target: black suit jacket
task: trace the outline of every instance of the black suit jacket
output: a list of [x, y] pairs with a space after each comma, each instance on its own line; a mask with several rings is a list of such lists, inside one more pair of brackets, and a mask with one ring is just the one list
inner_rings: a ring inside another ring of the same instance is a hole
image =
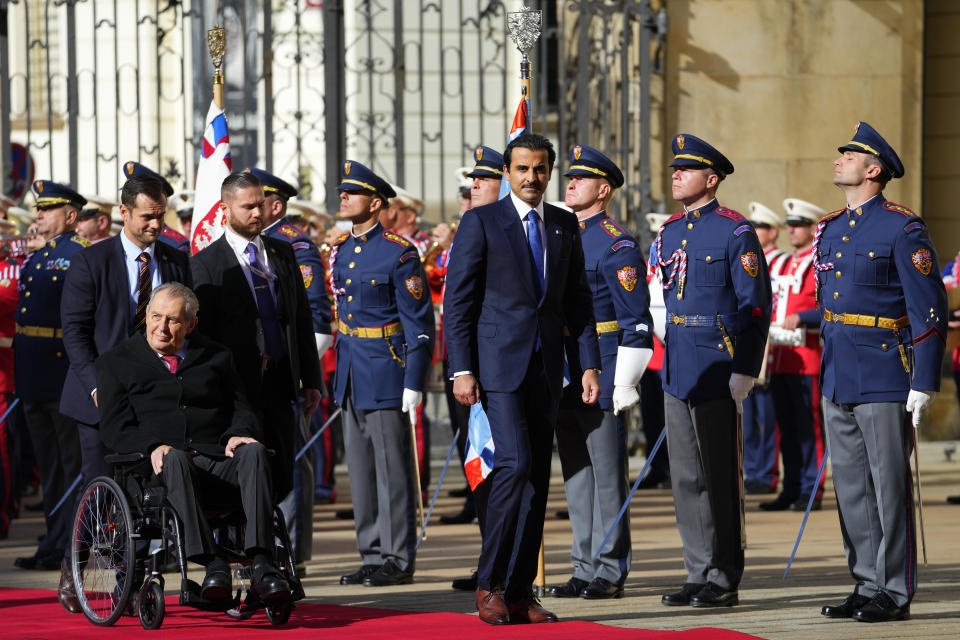
[[[91, 396], [96, 386], [94, 363], [99, 355], [114, 347], [130, 336], [134, 329], [129, 309], [129, 284], [122, 243], [119, 234], [88, 247], [75, 255], [66, 274], [61, 305], [61, 316], [64, 346], [70, 363], [61, 397], [60, 412], [85, 424], [96, 424], [100, 418]], [[153, 244], [162, 282], [176, 281], [190, 286], [191, 280], [187, 255], [159, 241]]]
[[288, 398], [264, 398], [261, 392], [263, 371], [263, 332], [255, 299], [235, 254], [224, 236], [191, 258], [190, 263], [195, 290], [200, 300], [199, 331], [228, 347], [231, 351], [250, 404], [257, 410], [276, 401], [287, 402], [298, 395], [301, 381], [304, 388], [322, 389], [320, 366], [313, 329], [313, 321], [301, 274], [289, 244], [261, 235], [271, 266], [276, 274], [275, 287], [278, 299], [278, 315], [287, 343], [293, 388]]
[[543, 361], [553, 402], [559, 402], [563, 372], [563, 334], [565, 324], [579, 344], [580, 356], [584, 368], [600, 368], [600, 358], [593, 312], [592, 294], [586, 279], [580, 230], [575, 214], [544, 203], [544, 226], [547, 281], [543, 297], [538, 300], [527, 239], [520, 217], [509, 195], [497, 202], [470, 210], [460, 220], [448, 267], [444, 300], [444, 327], [450, 372], [472, 371], [486, 391], [514, 392], [522, 382], [535, 347], [536, 335], [540, 337]]
[[263, 441], [258, 422], [245, 400], [230, 353], [226, 348], [196, 333], [188, 338], [186, 353], [176, 374], [172, 374], [142, 334], [137, 333], [100, 357], [95, 366], [97, 376], [101, 438], [111, 450], [121, 453], [141, 452], [148, 455], [157, 446], [165, 444], [181, 450], [195, 450], [207, 456], [223, 458], [226, 441], [233, 436], [247, 436]]

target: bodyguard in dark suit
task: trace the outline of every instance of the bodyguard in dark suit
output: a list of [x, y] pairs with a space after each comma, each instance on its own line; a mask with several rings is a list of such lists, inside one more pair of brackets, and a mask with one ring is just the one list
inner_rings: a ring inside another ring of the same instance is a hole
[[541, 607], [532, 593], [547, 497], [553, 434], [562, 387], [564, 325], [579, 344], [584, 402], [595, 404], [599, 395], [598, 370], [600, 363], [591, 292], [586, 280], [583, 251], [576, 216], [542, 201], [556, 155], [550, 140], [538, 135], [525, 133], [511, 142], [504, 153], [505, 171], [511, 186], [511, 195], [495, 203], [470, 210], [463, 216], [452, 250], [445, 292], [445, 325], [449, 368], [454, 378], [454, 395], [465, 406], [482, 402], [488, 417], [496, 451], [494, 468], [485, 482], [491, 483], [478, 574], [476, 601], [481, 619], [492, 624], [554, 621], [556, 617]]
[[[160, 174], [137, 162], [129, 161], [123, 165], [123, 174], [126, 179], [142, 176], [149, 176], [159, 180], [163, 187], [165, 199], [170, 199], [174, 193], [174, 189], [167, 179]], [[160, 242], [181, 252], [190, 255], [190, 245], [189, 238], [165, 224], [161, 217], [161, 228], [157, 238]]]
[[[14, 343], [16, 390], [23, 403], [27, 427], [36, 457], [43, 493], [46, 534], [33, 556], [16, 558], [15, 565], [25, 569], [53, 569], [59, 566], [70, 539], [71, 508], [60, 508], [54, 515], [50, 513], [80, 471], [80, 449], [75, 422], [58, 411], [59, 400], [68, 366], [60, 323], [60, 308], [65, 278], [74, 256], [90, 244], [74, 232], [78, 211], [86, 204], [86, 199], [67, 186], [45, 180], [33, 182], [38, 232], [45, 242], [40, 248], [30, 254], [21, 267]], [[74, 504], [69, 497], [65, 504]]]
[[649, 262], [663, 288], [667, 317], [664, 364], [662, 370], [670, 474], [687, 578], [682, 590], [662, 596], [663, 605], [728, 606], [738, 603], [738, 587], [744, 568], [743, 503], [737, 416], [760, 371], [771, 311], [771, 286], [763, 253], [753, 226], [737, 212], [718, 205], [716, 193], [720, 181], [735, 170], [731, 162], [710, 144], [690, 134], [674, 136], [672, 194], [685, 208], [663, 223], [651, 250]]
[[833, 618], [851, 618], [866, 622], [880, 622], [908, 618], [917, 582], [916, 534], [909, 457], [916, 435], [911, 433], [906, 414], [913, 413], [914, 428], [940, 386], [947, 317], [946, 295], [934, 247], [923, 219], [906, 207], [887, 200], [881, 191], [889, 180], [904, 176], [904, 166], [895, 151], [871, 125], [860, 121], [851, 140], [837, 149], [842, 155], [834, 161], [833, 182], [845, 193], [846, 207], [821, 218], [814, 236], [814, 258], [822, 317], [820, 328], [823, 344], [820, 383], [843, 540], [850, 574], [857, 583], [852, 594], [838, 605], [823, 606], [822, 615]]
[[289, 244], [262, 236], [264, 194], [260, 181], [250, 173], [234, 173], [224, 179], [221, 194], [226, 223], [223, 236], [190, 259], [193, 283], [202, 308], [199, 317], [198, 330], [228, 347], [231, 351], [249, 402], [262, 421], [266, 446], [278, 452], [273, 461], [275, 492], [284, 497], [292, 488], [296, 412], [294, 405], [302, 389], [305, 415], [311, 415], [319, 403], [322, 383], [313, 330], [313, 324], [300, 273]]
[[123, 453], [139, 452], [149, 456], [152, 469], [167, 488], [167, 498], [181, 518], [186, 558], [208, 567], [200, 595], [211, 601], [224, 600], [232, 595], [230, 572], [225, 559], [216, 555], [216, 546], [204, 516], [200, 497], [222, 504], [224, 489], [238, 488], [246, 520], [244, 550], [254, 565], [250, 588], [264, 601], [289, 597], [290, 588], [271, 561], [274, 546], [270, 465], [257, 420], [245, 401], [229, 350], [199, 335], [188, 337], [197, 324], [198, 300], [190, 289], [178, 283], [166, 283], [153, 291], [147, 311], [146, 336], [138, 332], [98, 359], [96, 365], [103, 439], [112, 450]]

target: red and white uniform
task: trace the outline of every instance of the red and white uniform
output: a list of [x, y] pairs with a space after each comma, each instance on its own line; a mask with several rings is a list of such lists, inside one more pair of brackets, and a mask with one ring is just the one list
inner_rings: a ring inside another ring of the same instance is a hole
[[[819, 314], [816, 299], [816, 280], [815, 271], [812, 267], [814, 249], [810, 248], [790, 254], [782, 254], [774, 258], [769, 266], [773, 284], [773, 312], [769, 339], [771, 344], [768, 372], [772, 374], [781, 373], [819, 375], [822, 348], [819, 343]], [[785, 318], [795, 313], [800, 314], [801, 326], [793, 332], [788, 332], [777, 326], [782, 324]]]

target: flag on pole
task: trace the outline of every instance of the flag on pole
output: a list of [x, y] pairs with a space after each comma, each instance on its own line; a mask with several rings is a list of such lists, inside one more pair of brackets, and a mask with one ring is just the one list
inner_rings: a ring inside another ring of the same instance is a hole
[[211, 101], [207, 116], [202, 142], [201, 157], [196, 171], [195, 200], [192, 221], [191, 253], [195, 254], [219, 238], [223, 231], [223, 215], [220, 209], [220, 190], [222, 182], [232, 172], [232, 164], [227, 123], [223, 109], [217, 105], [215, 101]]
[[483, 482], [492, 470], [494, 465], [494, 453], [495, 449], [488, 419], [480, 403], [471, 406], [468, 427], [467, 451], [464, 464], [466, 477], [471, 490], [475, 490], [478, 485]]
[[[512, 141], [519, 136], [527, 132], [532, 130], [529, 124], [530, 103], [528, 98], [521, 98], [508, 136], [508, 143]], [[501, 199], [509, 193], [510, 187], [505, 175], [501, 182], [501, 186], [499, 196]]]

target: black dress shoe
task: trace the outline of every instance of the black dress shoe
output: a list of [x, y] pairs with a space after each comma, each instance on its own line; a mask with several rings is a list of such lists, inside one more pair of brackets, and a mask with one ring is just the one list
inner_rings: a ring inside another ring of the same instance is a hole
[[335, 511], [335, 518], [340, 519], [350, 520], [354, 519], [354, 511], [351, 507], [351, 509], [343, 509]]
[[751, 495], [764, 494], [771, 494], [776, 492], [776, 486], [769, 483], [761, 481], [747, 481], [745, 484], [745, 489], [746, 493]]
[[363, 585], [369, 587], [394, 586], [398, 585], [409, 584], [413, 582], [413, 570], [403, 570], [394, 560], [388, 560], [378, 571], [367, 577], [363, 581]]
[[821, 615], [829, 618], [842, 619], [852, 618], [855, 611], [867, 604], [872, 599], [863, 595], [853, 593], [847, 597], [844, 601], [837, 605], [824, 605], [821, 610]]
[[669, 475], [663, 476], [656, 476], [648, 475], [638, 484], [638, 489], [642, 490], [665, 489], [671, 489], [671, 481]]
[[952, 504], [960, 504], [960, 495], [955, 495], [951, 496], [948, 496], [946, 500], [947, 500], [947, 503]]
[[465, 507], [458, 513], [451, 516], [445, 515], [441, 515], [440, 520], [441, 524], [465, 524], [472, 523], [476, 517], [476, 513], [474, 509], [469, 509]]
[[595, 578], [590, 584], [583, 589], [580, 595], [585, 599], [603, 599], [620, 598], [623, 594], [623, 587], [601, 578]]
[[[801, 496], [790, 505], [790, 510], [797, 511], [801, 511], [805, 512], [808, 504], [810, 500], [810, 496]], [[811, 506], [811, 511], [817, 511], [821, 509], [821, 500], [815, 498]]]
[[288, 599], [292, 593], [287, 581], [275, 567], [266, 562], [254, 563], [251, 578], [251, 591], [258, 596], [261, 601], [266, 602]]
[[552, 586], [547, 589], [547, 593], [552, 596], [562, 598], [572, 598], [579, 597], [582, 591], [590, 584], [586, 581], [572, 576], [566, 583]]
[[60, 568], [63, 557], [63, 552], [44, 556], [40, 556], [36, 555], [28, 557], [20, 557], [16, 558], [14, 563], [16, 567], [29, 570], [55, 570]]
[[682, 606], [689, 605], [691, 598], [704, 588], [705, 584], [693, 583], [686, 583], [679, 591], [672, 593], [663, 595], [661, 599], [662, 604], [669, 606]]
[[[791, 507], [797, 499], [796, 497], [789, 497], [781, 493], [774, 501], [762, 502], [758, 505], [761, 510], [768, 511], [781, 511], [790, 509]], [[806, 506], [804, 503], [804, 511]]]
[[448, 496], [453, 497], [466, 497], [469, 495], [470, 491], [468, 487], [462, 487], [464, 488], [454, 489], [448, 491]]
[[375, 573], [380, 569], [382, 565], [366, 564], [361, 566], [358, 570], [352, 573], [341, 576], [340, 581], [341, 585], [363, 584], [364, 579]]
[[712, 607], [733, 606], [738, 604], [738, 592], [735, 590], [726, 590], [712, 582], [708, 582], [706, 586], [690, 599], [691, 606], [696, 607]]
[[861, 622], [884, 622], [909, 619], [910, 615], [909, 608], [909, 603], [901, 607], [896, 605], [890, 596], [885, 592], [880, 591], [870, 601], [861, 607], [854, 611], [853, 618]]
[[457, 590], [472, 591], [476, 592], [477, 586], [477, 573], [475, 570], [469, 578], [457, 578], [452, 581], [452, 588]]
[[558, 509], [555, 513], [557, 519], [564, 520], [569, 520], [569, 511], [565, 509]]
[[201, 597], [206, 600], [211, 601], [217, 601], [229, 599], [232, 594], [232, 583], [229, 565], [225, 562], [221, 560], [212, 562], [206, 566], [206, 574], [201, 587]]

